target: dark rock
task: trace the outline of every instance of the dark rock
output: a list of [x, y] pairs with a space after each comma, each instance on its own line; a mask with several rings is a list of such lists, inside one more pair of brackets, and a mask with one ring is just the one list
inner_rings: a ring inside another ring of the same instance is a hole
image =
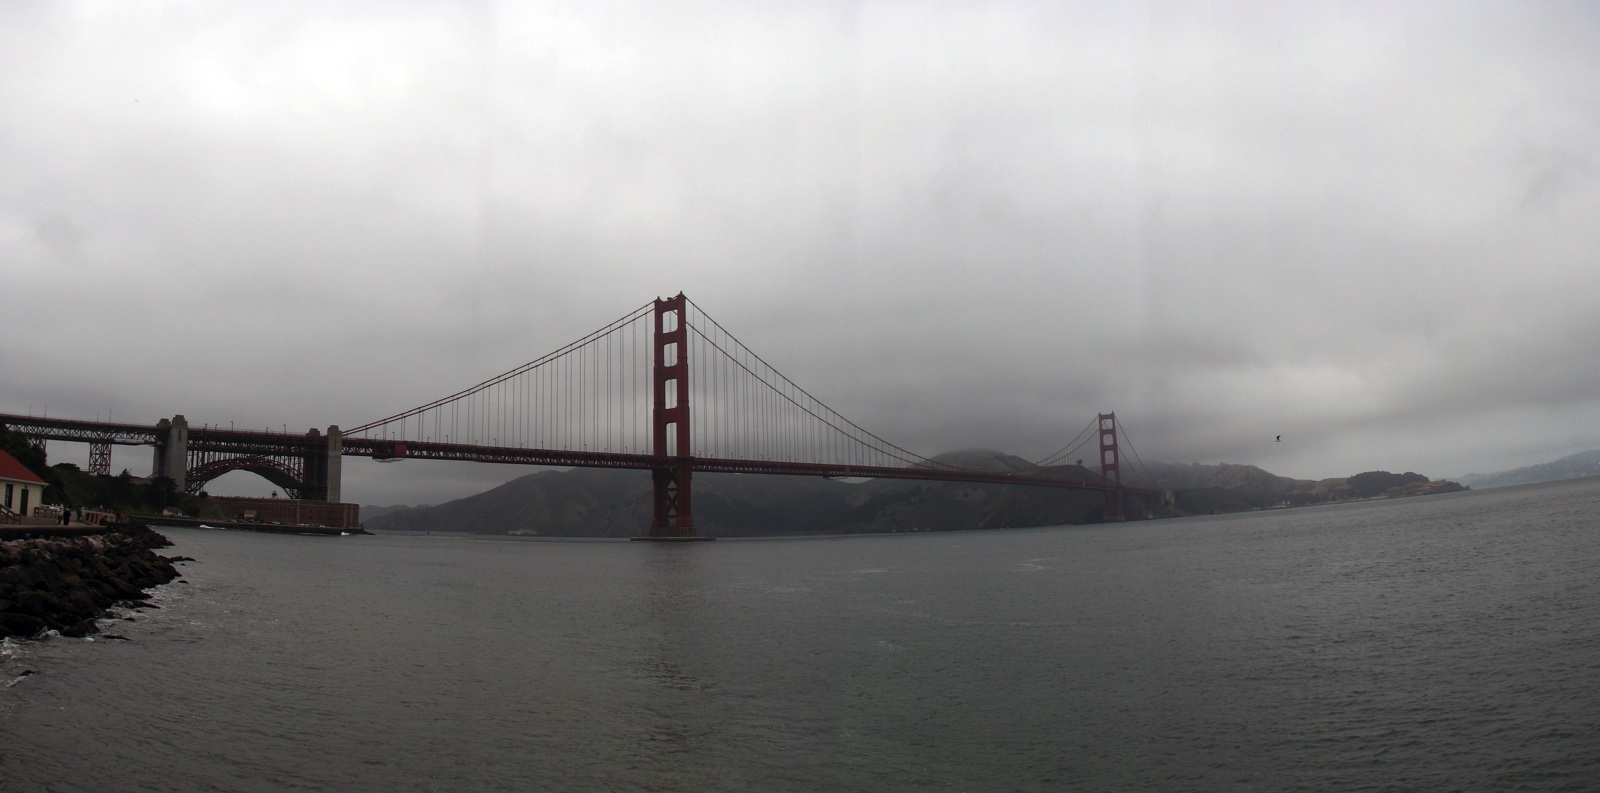
[[54, 614], [66, 610], [66, 604], [57, 596], [49, 592], [33, 591], [26, 591], [17, 593], [16, 600], [20, 613], [41, 617], [50, 614]]
[[65, 636], [86, 636], [99, 632], [94, 620], [118, 602], [130, 602], [137, 608], [158, 608], [147, 600], [145, 588], [168, 583], [179, 576], [171, 561], [156, 554], [151, 549], [171, 546], [166, 538], [138, 523], [94, 535], [0, 541], [0, 632], [7, 636], [33, 637], [53, 628]]
[[82, 614], [88, 616], [98, 615], [102, 610], [87, 589], [79, 589], [70, 593], [65, 600], [74, 614]]
[[98, 627], [94, 618], [88, 618], [59, 629], [61, 635], [75, 638], [79, 638], [98, 633]]
[[52, 627], [41, 619], [32, 615], [19, 613], [0, 614], [0, 627], [7, 636], [33, 637]]
[[112, 576], [105, 581], [112, 593], [112, 601], [144, 598], [144, 592], [139, 588], [134, 586], [122, 577]]

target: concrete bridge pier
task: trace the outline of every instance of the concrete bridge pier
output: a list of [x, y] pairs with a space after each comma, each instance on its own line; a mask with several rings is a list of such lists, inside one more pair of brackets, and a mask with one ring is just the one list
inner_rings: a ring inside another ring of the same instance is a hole
[[337, 424], [328, 426], [325, 453], [324, 480], [323, 480], [325, 500], [332, 503], [337, 503], [341, 502], [342, 460], [342, 434]]
[[185, 490], [189, 458], [188, 453], [188, 428], [186, 420], [181, 413], [170, 419], [161, 419], [156, 426], [156, 441], [151, 477], [166, 477], [172, 479], [179, 493]]
[[330, 425], [325, 437], [315, 429], [309, 430], [303, 466], [306, 482], [304, 498], [339, 503], [341, 494], [342, 435], [337, 425]]

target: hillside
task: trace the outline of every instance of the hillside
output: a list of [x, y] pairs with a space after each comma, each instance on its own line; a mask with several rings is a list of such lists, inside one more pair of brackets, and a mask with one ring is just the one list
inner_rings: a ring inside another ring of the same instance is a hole
[[432, 505], [360, 505], [360, 515], [363, 520], [369, 520], [393, 513], [426, 508]]
[[[727, 536], [869, 533], [1033, 526], [1099, 521], [1104, 503], [1098, 493], [1047, 488], [888, 480], [849, 482], [816, 478], [697, 473], [694, 480], [693, 509], [699, 534]], [[524, 476], [481, 494], [435, 506], [389, 510], [364, 519], [365, 526], [372, 531], [442, 531], [570, 537], [627, 537], [644, 533], [650, 521], [651, 480], [648, 472], [574, 468], [567, 471], [544, 471]], [[979, 470], [1039, 471], [1026, 461], [993, 452], [968, 450], [934, 458], [941, 462]], [[1093, 476], [1077, 466], [1049, 469], [1057, 475], [1080, 478]]]
[[1279, 496], [1293, 486], [1295, 480], [1277, 476], [1254, 466], [1234, 464], [1201, 465], [1197, 463], [1183, 464], [1151, 463], [1146, 466], [1160, 488], [1174, 491], [1176, 507], [1185, 514], [1204, 514], [1241, 511], [1272, 505], [1280, 500]]
[[[709, 537], [907, 532], [1092, 523], [1101, 521], [1104, 502], [1100, 493], [1038, 487], [887, 480], [852, 482], [816, 478], [697, 473], [694, 480], [693, 507], [698, 532]], [[477, 495], [433, 507], [364, 508], [364, 526], [373, 531], [459, 532], [567, 537], [625, 537], [643, 534], [650, 521], [651, 480], [648, 472], [599, 469], [536, 472]], [[1129, 498], [1124, 506], [1131, 519], [1226, 512], [1367, 498], [1407, 496], [1462, 489], [1454, 482], [1433, 482], [1415, 473], [1368, 472], [1345, 478], [1316, 481], [1287, 479], [1247, 465], [1156, 464], [1149, 466], [1161, 487], [1175, 492], [1171, 504], [1156, 498]], [[971, 470], [1022, 472], [1090, 480], [1099, 476], [1077, 465], [1041, 469], [1020, 458], [976, 448], [942, 455], [935, 460]]]
[[1254, 466], [1231, 464], [1186, 464], [1152, 463], [1146, 466], [1161, 488], [1174, 491], [1176, 507], [1185, 514], [1201, 514], [1289, 506], [1303, 506], [1351, 500], [1402, 497], [1465, 490], [1459, 483], [1443, 480], [1434, 481], [1413, 471], [1397, 474], [1385, 471], [1370, 471], [1347, 477], [1318, 480], [1299, 480], [1275, 475]]
[[1462, 483], [1475, 488], [1489, 488], [1596, 476], [1600, 476], [1600, 450], [1592, 450], [1563, 457], [1553, 461], [1489, 474], [1470, 474], [1458, 478]]

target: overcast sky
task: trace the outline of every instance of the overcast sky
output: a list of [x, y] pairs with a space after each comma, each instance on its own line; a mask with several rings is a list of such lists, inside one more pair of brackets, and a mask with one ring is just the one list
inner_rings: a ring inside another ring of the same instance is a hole
[[[145, 422], [183, 412], [190, 422], [298, 429], [362, 423], [433, 399], [537, 357], [656, 297], [683, 291], [776, 367], [855, 422], [920, 453], [981, 445], [1038, 459], [1111, 409], [1145, 460], [1251, 463], [1283, 475], [1315, 479], [1379, 468], [1443, 476], [1521, 466], [1600, 445], [1600, 6], [1590, 3], [507, 2], [8, 2], [0, 11], [0, 411]], [[344, 497], [365, 503], [421, 503], [466, 495], [526, 469], [348, 459]], [[148, 474], [149, 450], [117, 447], [113, 466]], [[265, 492], [266, 482], [234, 472], [213, 491]], [[53, 460], [88, 464], [85, 447], [53, 444]]]

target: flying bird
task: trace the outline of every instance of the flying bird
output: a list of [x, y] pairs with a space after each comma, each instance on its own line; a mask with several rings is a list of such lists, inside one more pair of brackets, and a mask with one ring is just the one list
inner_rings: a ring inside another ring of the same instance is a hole
[[1277, 435], [1275, 439], [1275, 442], [1281, 442], [1281, 435]]

